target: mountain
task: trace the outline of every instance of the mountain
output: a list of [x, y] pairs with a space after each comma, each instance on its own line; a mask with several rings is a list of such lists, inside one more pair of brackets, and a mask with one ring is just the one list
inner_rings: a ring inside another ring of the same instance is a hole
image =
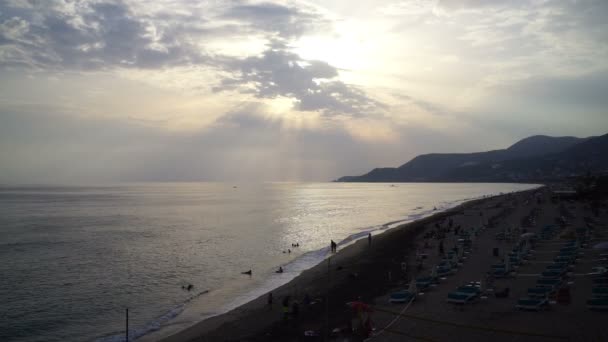
[[506, 149], [472, 153], [444, 154], [427, 154], [418, 156], [397, 168], [377, 168], [362, 176], [346, 176], [336, 180], [340, 182], [493, 182], [538, 181], [561, 178], [590, 171], [605, 171], [608, 167], [608, 157], [600, 152], [608, 150], [608, 134], [598, 137], [583, 138], [569, 137], [552, 137], [540, 135], [529, 137], [517, 142]]
[[541, 135], [536, 135], [520, 140], [505, 150], [507, 159], [511, 159], [528, 157], [558, 153], [587, 140], [591, 138], [563, 137], [553, 137]]

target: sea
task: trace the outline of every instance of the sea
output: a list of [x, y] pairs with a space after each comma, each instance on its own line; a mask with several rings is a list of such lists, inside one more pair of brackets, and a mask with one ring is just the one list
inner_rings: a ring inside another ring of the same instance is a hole
[[[335, 240], [340, 248], [366, 236], [378, 234], [402, 224], [451, 208], [468, 200], [534, 188], [533, 184], [357, 183], [147, 183], [95, 186], [0, 186], [0, 341], [93, 341], [104, 342], [125, 341], [126, 313], [128, 308], [129, 340], [155, 340], [174, 333], [206, 318], [226, 312], [288, 282], [303, 271], [323, 261], [328, 256], [330, 240]], [[274, 272], [280, 265], [285, 270], [281, 275]], [[252, 276], [240, 274], [252, 269]], [[191, 284], [192, 290], [183, 289]]]

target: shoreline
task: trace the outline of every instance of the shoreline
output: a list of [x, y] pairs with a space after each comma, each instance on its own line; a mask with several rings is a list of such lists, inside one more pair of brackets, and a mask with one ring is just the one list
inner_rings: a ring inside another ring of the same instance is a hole
[[[225, 313], [207, 318], [159, 340], [164, 342], [222, 340], [237, 340], [245, 337], [257, 335], [268, 330], [281, 321], [280, 301], [286, 295], [299, 300], [306, 294], [320, 302], [305, 310], [320, 313], [324, 312], [325, 306], [332, 306], [336, 303], [345, 303], [340, 298], [334, 298], [333, 292], [340, 288], [341, 297], [354, 299], [358, 297], [371, 298], [388, 289], [385, 285], [370, 290], [368, 280], [363, 288], [353, 287], [350, 283], [354, 274], [359, 274], [358, 270], [379, 262], [384, 262], [388, 268], [396, 268], [393, 274], [399, 274], [400, 260], [395, 260], [393, 253], [384, 253], [374, 246], [390, 244], [394, 245], [396, 241], [403, 244], [403, 258], [407, 263], [407, 255], [412, 253], [409, 248], [414, 242], [416, 236], [425, 229], [427, 225], [453, 215], [461, 213], [470, 208], [481, 205], [494, 199], [536, 191], [544, 185], [540, 185], [535, 188], [521, 191], [467, 200], [451, 208], [436, 213], [432, 213], [428, 216], [381, 230], [380, 234], [374, 235], [371, 249], [367, 245], [367, 240], [363, 237], [349, 243], [337, 252], [310, 268], [304, 271], [283, 285], [271, 291], [274, 298], [274, 307], [270, 310], [266, 303], [268, 292]], [[330, 298], [329, 303], [325, 302], [329, 275]], [[344, 291], [344, 287], [352, 287], [351, 291]], [[145, 335], [141, 340], [146, 340]]]

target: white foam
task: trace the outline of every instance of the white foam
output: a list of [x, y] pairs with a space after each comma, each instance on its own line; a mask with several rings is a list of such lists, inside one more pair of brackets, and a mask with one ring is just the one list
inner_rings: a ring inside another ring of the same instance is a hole
[[[178, 316], [186, 307], [187, 303], [200, 296], [209, 292], [207, 291], [202, 291], [189, 298], [183, 302], [175, 306], [162, 315], [158, 317], [141, 328], [133, 329], [129, 329], [129, 340], [133, 341], [145, 335], [158, 330], [167, 322]], [[126, 338], [124, 332], [97, 338], [95, 342], [126, 342]]]

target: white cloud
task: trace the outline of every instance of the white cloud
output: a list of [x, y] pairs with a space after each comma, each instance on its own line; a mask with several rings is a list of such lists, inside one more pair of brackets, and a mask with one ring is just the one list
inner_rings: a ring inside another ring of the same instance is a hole
[[[238, 165], [238, 158], [256, 158], [269, 164], [298, 165], [306, 170], [289, 172], [301, 178], [337, 177], [351, 168], [362, 172], [371, 165], [395, 165], [418, 153], [502, 147], [525, 134], [597, 135], [605, 125], [605, 96], [601, 96], [608, 66], [608, 2], [601, 0], [557, 2], [528, 0], [504, 1], [460, 0], [359, 2], [336, 0], [325, 2], [284, 1], [92, 0], [64, 1], [7, 0], [0, 3], [0, 73], [3, 92], [0, 96], [0, 124], [32, 139], [28, 142], [4, 129], [2, 165], [9, 165], [16, 177], [36, 163], [36, 145], [46, 151], [38, 136], [52, 137], [57, 157], [42, 155], [46, 171], [67, 168], [66, 161], [80, 160], [87, 150], [101, 156], [99, 166], [125, 161], [127, 168], [112, 167], [114, 179], [151, 168], [148, 179], [213, 178]], [[127, 162], [133, 152], [141, 157], [141, 163]], [[180, 165], [193, 173], [171, 169], [165, 164]], [[92, 177], [96, 173], [81, 166], [78, 172]], [[262, 173], [279, 175], [280, 166], [274, 167]], [[69, 136], [70, 129], [88, 133]], [[332, 166], [332, 157], [345, 159]], [[21, 121], [14, 115], [27, 112]], [[206, 156], [199, 163], [198, 150]]]

